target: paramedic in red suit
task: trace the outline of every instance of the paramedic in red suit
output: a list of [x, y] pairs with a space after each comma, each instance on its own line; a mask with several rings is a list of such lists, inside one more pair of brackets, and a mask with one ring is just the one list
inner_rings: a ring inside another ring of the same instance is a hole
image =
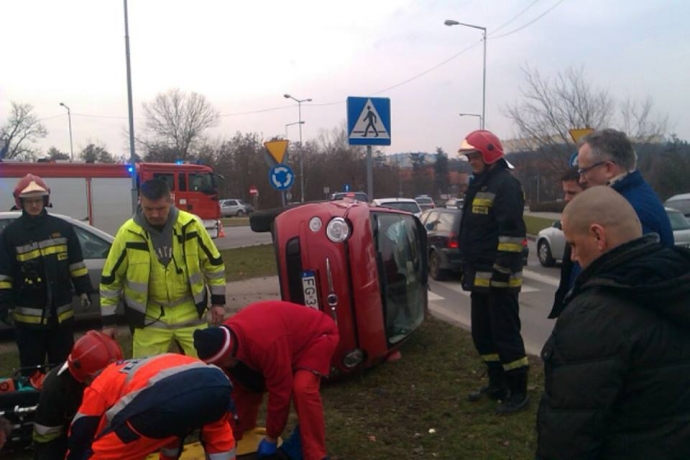
[[328, 376], [331, 359], [340, 340], [336, 323], [325, 313], [301, 305], [283, 301], [264, 301], [251, 304], [225, 321], [223, 325], [195, 331], [194, 342], [199, 358], [224, 369], [233, 381], [233, 398], [236, 404], [238, 420], [234, 427], [234, 437], [239, 440], [244, 432], [256, 427], [257, 414], [264, 392], [268, 392], [268, 401], [266, 421], [266, 435], [258, 447], [259, 458], [276, 454], [277, 439], [286, 427], [291, 399], [293, 399], [299, 420], [299, 435], [304, 460], [319, 460], [328, 459], [325, 444], [325, 428], [322, 403], [319, 391], [321, 376]]

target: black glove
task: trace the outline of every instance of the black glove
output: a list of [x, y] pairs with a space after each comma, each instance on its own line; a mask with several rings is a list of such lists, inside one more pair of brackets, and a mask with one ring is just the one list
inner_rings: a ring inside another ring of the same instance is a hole
[[494, 265], [490, 282], [491, 282], [491, 287], [500, 288], [507, 288], [510, 278], [510, 270], [496, 265]]
[[10, 313], [9, 309], [5, 307], [6, 308], [0, 308], [0, 320], [8, 326], [10, 327], [14, 327], [14, 319], [12, 315]]

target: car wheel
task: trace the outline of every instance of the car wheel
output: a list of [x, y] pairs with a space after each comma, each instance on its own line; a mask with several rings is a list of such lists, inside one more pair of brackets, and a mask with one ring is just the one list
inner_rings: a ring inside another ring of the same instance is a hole
[[447, 277], [447, 271], [440, 268], [440, 259], [438, 255], [435, 251], [432, 251], [429, 256], [429, 273], [432, 279], [439, 281], [445, 280]]
[[284, 208], [274, 208], [253, 212], [249, 220], [251, 230], [258, 233], [271, 232], [273, 223], [276, 217], [286, 209]]
[[545, 267], [551, 267], [555, 265], [555, 261], [552, 255], [550, 247], [546, 240], [543, 240], [538, 243], [538, 258], [541, 265]]
[[242, 210], [238, 210], [237, 215], [235, 216], [239, 217], [243, 217], [247, 214]]

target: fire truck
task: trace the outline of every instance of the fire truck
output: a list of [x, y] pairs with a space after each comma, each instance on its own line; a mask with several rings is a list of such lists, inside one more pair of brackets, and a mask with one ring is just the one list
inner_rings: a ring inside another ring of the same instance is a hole
[[18, 179], [29, 173], [43, 177], [51, 189], [51, 211], [85, 221], [91, 225], [113, 235], [126, 220], [132, 216], [132, 175], [135, 175], [137, 185], [151, 179], [165, 180], [170, 187], [176, 206], [199, 217], [212, 237], [218, 237], [221, 226], [217, 177], [212, 167], [206, 165], [182, 163], [139, 163], [135, 165], [119, 164], [44, 162], [10, 162], [0, 162], [0, 210], [9, 211], [14, 204], [13, 191]]
[[364, 202], [347, 198], [340, 201], [318, 202], [305, 204], [286, 209], [257, 211], [250, 216], [250, 225], [254, 232], [271, 232], [275, 248], [282, 299], [322, 311], [333, 318], [339, 327], [340, 342], [331, 364], [331, 377], [342, 377], [372, 366], [394, 355], [402, 344], [422, 323], [428, 312], [428, 271], [426, 231], [416, 216], [403, 211], [371, 206]]

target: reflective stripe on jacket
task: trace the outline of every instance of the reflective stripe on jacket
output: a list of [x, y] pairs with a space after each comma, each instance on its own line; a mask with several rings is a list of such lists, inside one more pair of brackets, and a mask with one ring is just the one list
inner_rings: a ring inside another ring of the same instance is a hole
[[[128, 321], [132, 327], [144, 327], [147, 307], [150, 301], [149, 286], [154, 285], [159, 292], [167, 290], [166, 280], [151, 277], [154, 250], [148, 233], [131, 218], [123, 224], [118, 232], [105, 264], [100, 287], [103, 326], [115, 324], [115, 312], [120, 299], [124, 300]], [[207, 308], [207, 284], [211, 291], [211, 302], [215, 305], [225, 305], [225, 268], [221, 255], [202, 224], [191, 214], [180, 210], [173, 228], [173, 259], [170, 264], [175, 269], [173, 263], [184, 264], [187, 273], [189, 290], [185, 288], [177, 292], [190, 292], [200, 318]], [[175, 306], [178, 301], [185, 302], [184, 296], [180, 299], [170, 299], [169, 307]]]
[[[169, 353], [148, 358], [126, 360], [112, 364], [103, 371], [84, 392], [83, 402], [73, 420], [70, 430], [68, 459], [81, 459], [90, 450], [91, 446], [111, 433], [130, 436], [134, 439], [145, 438], [163, 440], [167, 438], [182, 437], [195, 429], [201, 429], [201, 435], [206, 453], [213, 458], [229, 459], [234, 457], [235, 444], [229, 422], [232, 386], [224, 372], [215, 366], [206, 364], [196, 358]], [[154, 417], [155, 422], [138, 426], [132, 425], [153, 414], [166, 414], [166, 416]], [[211, 395], [201, 401], [195, 400], [189, 401], [190, 395]], [[123, 455], [129, 450], [125, 439], [121, 446]]]
[[0, 235], [0, 317], [3, 311], [13, 307], [14, 321], [32, 327], [46, 327], [50, 317], [55, 316], [59, 324], [74, 317], [74, 312], [72, 307], [73, 287], [77, 294], [89, 293], [93, 290], [83, 258], [80, 243], [72, 225], [64, 220], [50, 215], [45, 210], [41, 215], [34, 217], [24, 214], [8, 225]]
[[459, 239], [459, 246], [462, 254], [464, 278], [463, 285], [466, 289], [479, 292], [486, 292], [490, 289], [507, 289], [514, 292], [519, 292], [522, 284], [522, 244], [526, 234], [523, 218], [524, 202], [524, 195], [521, 184], [506, 168], [505, 163], [501, 161], [492, 168], [477, 177], [470, 185], [464, 203]]

